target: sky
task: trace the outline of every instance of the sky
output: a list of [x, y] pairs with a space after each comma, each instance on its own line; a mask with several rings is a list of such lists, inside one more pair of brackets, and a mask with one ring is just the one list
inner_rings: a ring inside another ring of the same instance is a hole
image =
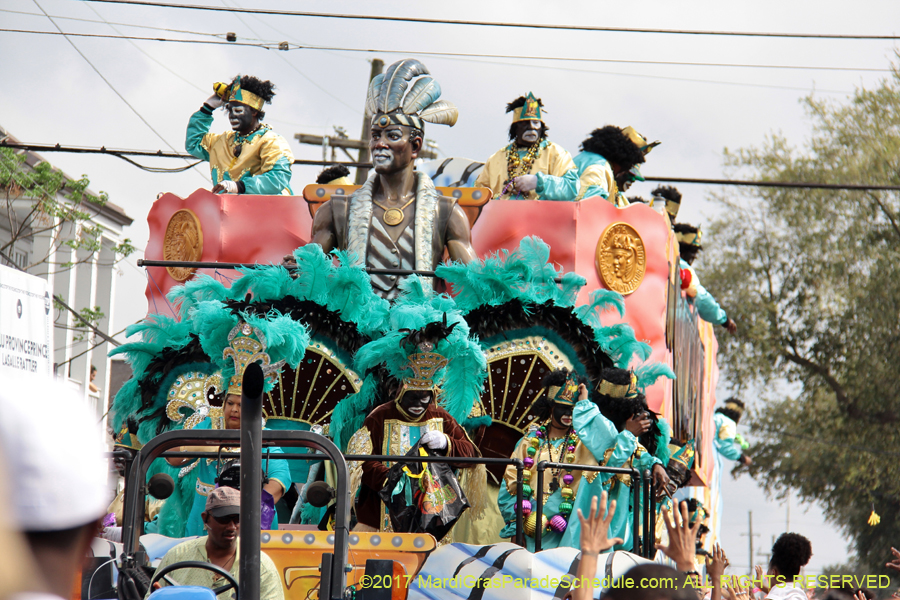
[[[505, 144], [509, 120], [503, 109], [507, 102], [530, 91], [543, 99], [551, 139], [574, 154], [591, 129], [608, 124], [631, 125], [651, 140], [662, 140], [641, 170], [648, 176], [714, 178], [731, 176], [723, 167], [723, 150], [762, 145], [768, 135], [779, 132], [799, 147], [809, 138], [811, 125], [800, 100], [810, 94], [840, 103], [859, 86], [873, 87], [886, 73], [896, 50], [894, 40], [840, 40], [575, 31], [242, 14], [65, 0], [0, 0], [0, 29], [52, 31], [216, 41], [233, 31], [241, 43], [277, 42], [372, 52], [303, 48], [284, 52], [256, 47], [53, 36], [0, 31], [3, 85], [0, 95], [0, 124], [23, 142], [130, 149], [182, 151], [186, 121], [212, 92], [212, 84], [243, 73], [274, 81], [278, 92], [265, 120], [289, 141], [296, 158], [321, 159], [321, 148], [297, 144], [294, 133], [329, 135], [339, 126], [358, 139], [372, 57], [390, 63], [410, 55], [423, 61], [461, 113], [455, 128], [428, 125], [425, 136], [438, 142], [442, 155], [483, 160]], [[756, 32], [895, 35], [900, 6], [895, 0], [861, 2], [758, 0], [747, 1], [531, 2], [287, 1], [205, 0], [204, 4], [329, 13], [383, 15], [515, 23]], [[141, 250], [147, 242], [146, 214], [159, 191], [186, 196], [199, 187], [209, 187], [208, 169], [203, 165], [181, 174], [147, 173], [113, 157], [51, 153], [44, 156], [71, 176], [89, 175], [94, 191], [103, 190], [136, 221], [126, 233]], [[725, 481], [726, 518], [722, 543], [736, 565], [747, 564], [747, 512], [752, 509], [758, 550], [769, 551], [772, 536], [785, 530], [785, 506], [769, 500], [749, 477]], [[812, 539], [814, 555], [807, 572], [846, 560], [846, 542], [815, 506], [803, 508], [792, 500], [790, 527]], [[145, 274], [135, 264], [139, 251], [120, 265], [113, 333], [146, 315]], [[708, 186], [684, 184], [680, 221], [703, 224], [717, 212]], [[294, 167], [292, 187], [297, 192], [314, 180], [318, 167]], [[601, 62], [595, 60], [758, 65], [751, 67]], [[152, 167], [184, 166], [181, 160], [139, 159]], [[628, 194], [648, 197], [656, 183], [637, 183]], [[228, 122], [218, 113], [212, 129], [226, 131]], [[518, 58], [482, 58], [458, 54], [506, 55]], [[567, 61], [539, 59], [533, 57], [565, 57]]]

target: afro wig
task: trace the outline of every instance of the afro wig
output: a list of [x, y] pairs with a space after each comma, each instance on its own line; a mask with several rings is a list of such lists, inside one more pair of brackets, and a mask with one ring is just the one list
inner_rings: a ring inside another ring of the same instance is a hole
[[599, 154], [611, 163], [616, 163], [620, 169], [627, 171], [635, 165], [645, 162], [644, 154], [640, 148], [624, 134], [621, 128], [611, 125], [591, 131], [590, 137], [584, 140], [580, 146], [583, 151]]
[[[568, 378], [574, 377], [579, 384], [586, 383], [585, 379], [576, 373], [572, 372], [565, 368], [552, 371], [542, 380], [542, 388], [545, 390], [552, 386], [563, 386]], [[539, 420], [545, 420], [550, 418], [553, 408], [554, 401], [545, 393], [541, 393], [533, 405], [531, 410]]]
[[328, 167], [322, 170], [318, 175], [316, 181], [317, 184], [328, 184], [329, 182], [339, 178], [349, 176], [350, 170], [344, 165], [333, 165], [335, 166]]
[[659, 196], [665, 199], [679, 203], [681, 203], [682, 195], [674, 186], [659, 186], [651, 192], [653, 196]]
[[[509, 113], [524, 106], [527, 100], [526, 96], [521, 96], [506, 105], [506, 113]], [[516, 139], [517, 135], [518, 122], [513, 122], [510, 126], [507, 139], [512, 140]], [[540, 140], [546, 139], [549, 127], [541, 120]], [[543, 109], [543, 105], [542, 100], [538, 98], [537, 101], [539, 106]]]
[[[239, 81], [241, 88], [250, 92], [263, 99], [264, 103], [270, 104], [275, 95], [275, 85], [269, 80], [264, 81], [252, 76], [240, 76], [235, 78], [232, 84], [233, 85]], [[264, 111], [258, 110], [258, 117], [261, 121], [265, 115]]]
[[807, 564], [812, 555], [811, 542], [805, 537], [796, 533], [783, 533], [773, 544], [770, 562], [770, 567], [775, 567], [779, 574], [790, 580], [800, 574], [801, 568]]

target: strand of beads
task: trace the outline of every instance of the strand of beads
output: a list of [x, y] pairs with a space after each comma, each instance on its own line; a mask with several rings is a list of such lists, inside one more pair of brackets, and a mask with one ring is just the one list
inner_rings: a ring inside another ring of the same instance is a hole
[[535, 145], [530, 146], [524, 157], [520, 158], [515, 142], [511, 143], [507, 148], [507, 167], [508, 175], [506, 184], [516, 177], [530, 173], [533, 164], [540, 152], [540, 140]]
[[[541, 446], [546, 442], [552, 463], [552, 447], [545, 425], [535, 431], [535, 436], [529, 439], [525, 457], [523, 461], [524, 466], [522, 491], [523, 499], [521, 507], [522, 514], [526, 519], [523, 525], [524, 532], [528, 537], [533, 537], [538, 526], [536, 515], [533, 511], [532, 497], [536, 493], [531, 484], [531, 469], [535, 463], [535, 457], [539, 457]], [[549, 528], [554, 531], [562, 533], [567, 527], [569, 518], [574, 506], [575, 493], [571, 486], [574, 481], [571, 469], [567, 469], [563, 477], [563, 486], [560, 491], [563, 499], [559, 508], [559, 513], [548, 520], [546, 515], [542, 515], [541, 529]], [[563, 442], [564, 453], [564, 462], [571, 464], [575, 462], [575, 453], [578, 437], [574, 430], [570, 429]]]
[[[559, 513], [551, 519], [549, 525], [552, 530], [562, 533], [566, 530], [570, 516], [574, 506], [575, 493], [571, 486], [574, 481], [574, 477], [570, 467], [563, 476], [563, 486], [560, 491], [562, 498], [559, 508]], [[574, 431], [570, 431], [565, 442], [566, 446], [566, 452], [564, 462], [570, 464], [574, 463], [576, 446], [578, 439]]]

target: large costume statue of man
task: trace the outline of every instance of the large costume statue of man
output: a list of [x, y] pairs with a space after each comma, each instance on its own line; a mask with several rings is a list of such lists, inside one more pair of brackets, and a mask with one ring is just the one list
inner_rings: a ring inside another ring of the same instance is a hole
[[[254, 77], [238, 75], [229, 86], [218, 82], [214, 87], [216, 91], [190, 119], [187, 129], [185, 148], [190, 155], [209, 162], [214, 193], [268, 195], [292, 195], [290, 184], [293, 155], [286, 140], [260, 121], [266, 116], [262, 106], [273, 101], [275, 85], [268, 81], [262, 81]], [[221, 134], [209, 133], [213, 120], [213, 111], [224, 104], [233, 131]]]
[[[440, 87], [422, 63], [413, 59], [405, 59], [390, 66], [385, 73], [373, 78], [367, 93], [366, 112], [373, 116], [369, 144], [375, 173], [350, 196], [332, 196], [315, 214], [311, 242], [320, 244], [325, 253], [337, 248], [350, 251], [369, 268], [431, 271], [442, 261], [445, 249], [451, 259], [466, 263], [475, 258], [468, 219], [454, 198], [439, 195], [428, 175], [414, 171], [414, 164], [424, 140], [424, 121], [452, 126], [457, 121], [458, 111], [452, 103], [440, 99]], [[375, 292], [391, 301], [399, 294], [397, 274], [373, 274], [372, 282]], [[410, 87], [408, 82], [417, 77], [417, 81]]]
[[645, 155], [660, 142], [648, 143], [646, 139], [630, 126], [622, 129], [611, 124], [591, 132], [590, 136], [581, 143], [582, 152], [577, 155], [574, 160], [578, 170], [579, 181], [578, 200], [588, 197], [599, 196], [607, 199], [618, 207], [625, 207], [629, 204], [623, 193], [627, 189], [626, 185], [635, 179], [644, 180], [637, 166], [645, 161]]
[[507, 105], [506, 113], [513, 112], [513, 121], [509, 130], [510, 143], [490, 157], [475, 182], [475, 187], [487, 187], [492, 190], [494, 199], [511, 199], [572, 201], [576, 199], [578, 188], [578, 175], [570, 153], [546, 139], [548, 128], [542, 117], [542, 102], [530, 92], [527, 97], [522, 96]]

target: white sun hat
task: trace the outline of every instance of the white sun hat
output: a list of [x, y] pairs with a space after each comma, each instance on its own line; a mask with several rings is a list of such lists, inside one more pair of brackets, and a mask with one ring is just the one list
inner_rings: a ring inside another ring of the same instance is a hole
[[108, 464], [102, 454], [105, 450], [98, 421], [75, 392], [52, 380], [39, 378], [5, 377], [0, 389], [0, 443], [6, 462], [8, 479], [5, 483], [11, 502], [12, 525], [23, 531], [49, 531], [69, 529], [87, 524], [103, 516], [111, 498], [111, 489], [108, 484]]

